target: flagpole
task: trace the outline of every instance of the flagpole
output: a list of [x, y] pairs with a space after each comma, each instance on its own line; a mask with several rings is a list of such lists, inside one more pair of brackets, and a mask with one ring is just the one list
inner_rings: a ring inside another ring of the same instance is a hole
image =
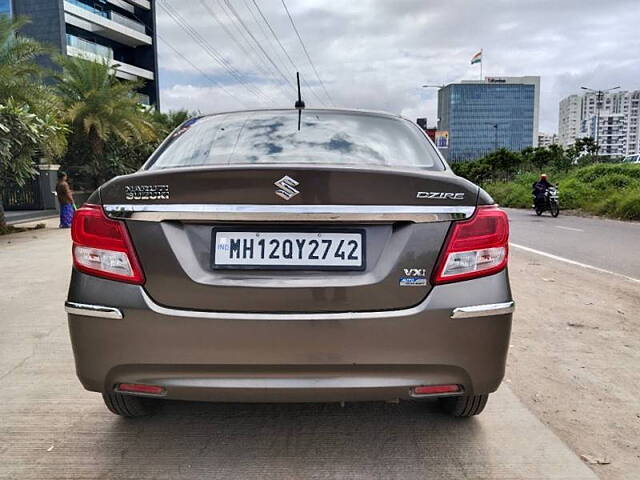
[[483, 79], [483, 57], [484, 57], [483, 53], [483, 49], [481, 47], [481, 59], [480, 63], [481, 67], [480, 78], [481, 82]]

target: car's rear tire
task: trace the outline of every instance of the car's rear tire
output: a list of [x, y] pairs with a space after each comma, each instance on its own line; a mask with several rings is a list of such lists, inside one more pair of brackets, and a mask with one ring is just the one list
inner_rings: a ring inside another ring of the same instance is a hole
[[103, 400], [107, 408], [113, 413], [120, 416], [130, 418], [150, 415], [157, 407], [157, 400], [127, 395], [115, 392], [110, 392], [106, 393], [102, 393]]
[[472, 395], [451, 397], [447, 397], [440, 399], [441, 408], [447, 413], [455, 417], [468, 417], [480, 414], [485, 408], [489, 395], [487, 394], [482, 394], [480, 395]]

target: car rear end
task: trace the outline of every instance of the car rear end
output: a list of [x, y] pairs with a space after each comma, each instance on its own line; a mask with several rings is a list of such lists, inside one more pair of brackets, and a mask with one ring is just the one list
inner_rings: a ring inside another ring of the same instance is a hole
[[73, 231], [74, 265], [67, 306], [78, 375], [85, 388], [103, 393], [111, 409], [122, 414], [138, 412], [132, 398], [152, 397], [191, 400], [259, 402], [270, 401], [334, 401], [416, 399], [437, 396], [472, 400], [451, 405], [455, 414], [477, 413], [503, 378], [513, 306], [507, 273], [508, 223], [505, 215], [479, 187], [453, 175], [423, 133], [407, 121], [391, 116], [350, 112], [304, 111], [299, 128], [296, 111], [242, 112], [194, 119], [175, 132], [139, 173], [114, 179], [103, 186], [76, 215]]

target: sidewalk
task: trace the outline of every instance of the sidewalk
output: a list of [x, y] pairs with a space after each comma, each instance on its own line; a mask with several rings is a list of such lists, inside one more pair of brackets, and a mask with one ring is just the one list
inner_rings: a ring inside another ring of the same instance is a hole
[[5, 216], [7, 220], [7, 225], [13, 225], [30, 221], [34, 221], [44, 219], [52, 218], [58, 216], [58, 212], [54, 209], [48, 210], [27, 210], [9, 211], [5, 211]]

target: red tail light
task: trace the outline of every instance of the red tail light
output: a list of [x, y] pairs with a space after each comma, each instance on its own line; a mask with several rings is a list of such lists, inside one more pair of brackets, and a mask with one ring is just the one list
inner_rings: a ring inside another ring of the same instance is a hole
[[432, 284], [441, 284], [479, 277], [497, 273], [506, 267], [508, 259], [509, 224], [507, 214], [495, 206], [482, 206], [477, 208], [475, 215], [469, 220], [455, 223], [451, 229], [432, 279]]
[[144, 276], [124, 222], [108, 219], [99, 205], [85, 205], [77, 210], [74, 216], [72, 225], [73, 253], [74, 266], [80, 271], [100, 277], [136, 284], [144, 284]]

